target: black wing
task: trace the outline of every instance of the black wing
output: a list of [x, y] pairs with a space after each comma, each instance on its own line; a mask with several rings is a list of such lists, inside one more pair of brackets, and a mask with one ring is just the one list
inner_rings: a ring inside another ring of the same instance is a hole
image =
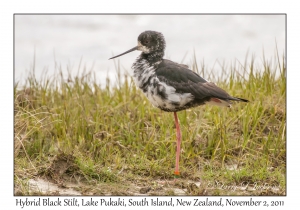
[[213, 97], [218, 98], [224, 100], [240, 100], [237, 98], [231, 97], [228, 93], [214, 84], [204, 79], [196, 73], [180, 64], [173, 62], [169, 60], [164, 59], [158, 66], [156, 73], [159, 80], [175, 88], [177, 93], [190, 93], [194, 96], [194, 100], [204, 101], [208, 100]]

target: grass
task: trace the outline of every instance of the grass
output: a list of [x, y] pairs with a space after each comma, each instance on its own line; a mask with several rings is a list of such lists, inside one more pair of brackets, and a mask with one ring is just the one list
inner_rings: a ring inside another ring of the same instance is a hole
[[[263, 58], [261, 66], [255, 66], [254, 58], [248, 63], [235, 63], [229, 67], [222, 65], [222, 74], [216, 74], [193, 62], [191, 68], [209, 80], [214, 82], [234, 96], [249, 99], [250, 103], [235, 103], [231, 109], [208, 106], [203, 106], [178, 112], [182, 133], [182, 148], [180, 164], [181, 175], [175, 184], [161, 187], [159, 180], [172, 181], [175, 163], [176, 135], [173, 115], [153, 107], [142, 93], [135, 85], [131, 77], [121, 75], [117, 68], [118, 81], [112, 86], [109, 79], [103, 89], [96, 83], [96, 76], [92, 71], [64, 79], [61, 69], [59, 74], [52, 78], [45, 76], [40, 80], [36, 80], [34, 74], [29, 75], [24, 85], [14, 85], [14, 107], [15, 119], [14, 124], [15, 168], [14, 175], [16, 195], [31, 195], [36, 193], [29, 190], [28, 179], [40, 177], [64, 187], [70, 182], [75, 183], [82, 194], [106, 195], [133, 195], [139, 192], [149, 191], [148, 195], [175, 195], [175, 188], [179, 188], [187, 195], [285, 195], [286, 189], [286, 71], [284, 59], [277, 56], [273, 62], [267, 61]], [[250, 186], [243, 190], [228, 190], [229, 186]], [[275, 191], [268, 188], [252, 190], [257, 185], [277, 187]], [[200, 180], [201, 185], [195, 185]]]

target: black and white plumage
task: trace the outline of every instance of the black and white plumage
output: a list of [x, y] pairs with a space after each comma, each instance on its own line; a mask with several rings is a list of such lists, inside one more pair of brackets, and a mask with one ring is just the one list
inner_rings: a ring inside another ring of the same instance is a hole
[[134, 71], [133, 77], [137, 86], [141, 89], [152, 104], [156, 107], [164, 111], [170, 112], [174, 112], [177, 134], [177, 143], [176, 166], [175, 174], [179, 176], [179, 159], [181, 135], [177, 116], [175, 112], [205, 104], [210, 104], [231, 107], [231, 101], [237, 101], [248, 102], [248, 100], [231, 96], [225, 91], [217, 86], [213, 83], [206, 80], [191, 70], [185, 65], [176, 63], [172, 61], [163, 58], [166, 45], [164, 37], [161, 33], [153, 31], [145, 31], [139, 35], [137, 46], [119, 55], [109, 59], [112, 59], [136, 50], [143, 51], [138, 58], [137, 58], [132, 67]]

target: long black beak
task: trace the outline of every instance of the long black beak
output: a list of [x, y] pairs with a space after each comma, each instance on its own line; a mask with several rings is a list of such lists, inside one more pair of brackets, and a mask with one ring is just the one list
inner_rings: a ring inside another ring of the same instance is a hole
[[119, 55], [109, 58], [110, 59], [108, 60], [113, 59], [117, 57], [119, 57], [123, 55], [138, 49], [138, 46], [135, 47]]

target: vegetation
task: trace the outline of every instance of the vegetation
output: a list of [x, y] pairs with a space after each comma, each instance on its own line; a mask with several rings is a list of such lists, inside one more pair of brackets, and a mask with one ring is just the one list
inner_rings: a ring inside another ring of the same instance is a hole
[[134, 195], [138, 194], [159, 195], [285, 195], [286, 189], [286, 77], [285, 59], [278, 56], [271, 63], [263, 58], [261, 66], [256, 66], [253, 59], [243, 64], [237, 63], [229, 67], [222, 65], [223, 71], [217, 75], [194, 62], [190, 67], [205, 78], [214, 82], [234, 96], [249, 99], [250, 103], [235, 103], [231, 109], [205, 105], [178, 113], [182, 132], [182, 147], [180, 164], [181, 176], [175, 180], [173, 173], [175, 164], [176, 136], [173, 114], [161, 111], [151, 105], [143, 94], [135, 85], [131, 77], [121, 74], [117, 68], [118, 80], [113, 86], [108, 78], [105, 88], [101, 89], [93, 72], [85, 72], [75, 77], [64, 78], [61, 70], [59, 74], [52, 78], [45, 76], [38, 82], [32, 73], [22, 86], [16, 84], [14, 90], [14, 106], [15, 120], [14, 126], [15, 166], [14, 175], [16, 195], [59, 194], [61, 192], [39, 192], [31, 190], [28, 184], [31, 179], [41, 178], [62, 187], [71, 187], [84, 195]]

